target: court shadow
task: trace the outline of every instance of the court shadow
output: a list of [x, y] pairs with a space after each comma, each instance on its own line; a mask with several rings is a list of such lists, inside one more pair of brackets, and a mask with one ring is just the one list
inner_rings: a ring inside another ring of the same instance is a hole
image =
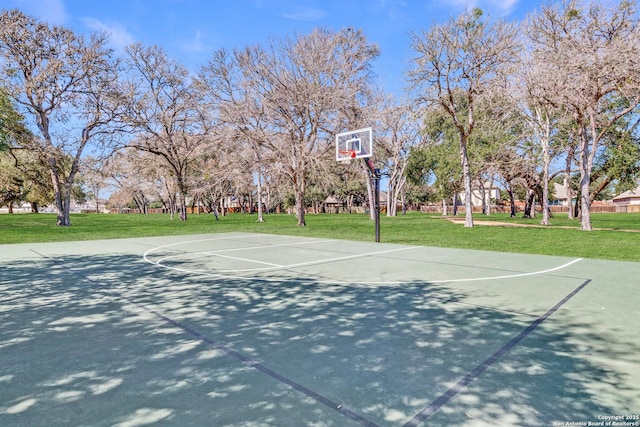
[[451, 396], [431, 415], [416, 425], [550, 425], [555, 421], [597, 421], [597, 415], [621, 414], [638, 408], [638, 386], [630, 381], [629, 368], [637, 372], [640, 343], [622, 341], [614, 331], [606, 336], [593, 333], [593, 325], [563, 315], [562, 319], [550, 318], [528, 333], [514, 348], [492, 361], [456, 394], [450, 392], [457, 382], [469, 375], [536, 320], [534, 316], [470, 304], [464, 290], [421, 281], [392, 286], [353, 285], [299, 275], [294, 277], [220, 278], [162, 270], [129, 255], [104, 255], [3, 262], [0, 297], [0, 425], [94, 425], [335, 426], [362, 425], [401, 426], [443, 396]]

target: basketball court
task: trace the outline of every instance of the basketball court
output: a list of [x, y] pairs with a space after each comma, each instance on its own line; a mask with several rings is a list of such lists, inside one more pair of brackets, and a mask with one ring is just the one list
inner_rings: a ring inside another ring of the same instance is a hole
[[608, 416], [634, 416], [640, 412], [640, 299], [637, 289], [640, 264], [255, 234], [231, 234], [0, 246], [0, 426], [101, 426], [182, 425], [239, 426], [421, 426], [558, 425], [571, 422], [599, 422]]

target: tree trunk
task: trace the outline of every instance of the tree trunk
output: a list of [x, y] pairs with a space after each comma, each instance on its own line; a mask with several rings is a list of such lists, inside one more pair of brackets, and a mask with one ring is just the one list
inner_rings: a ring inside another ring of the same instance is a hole
[[295, 210], [297, 218], [297, 226], [306, 226], [305, 215], [305, 205], [304, 201], [305, 189], [305, 183], [304, 176], [297, 175], [294, 183], [295, 189], [294, 188], [295, 196]]
[[260, 170], [258, 171], [257, 190], [257, 196], [258, 202], [257, 200], [258, 205], [257, 207], [258, 217], [257, 222], [264, 222], [263, 211], [262, 190], [262, 175]]
[[52, 181], [57, 219], [57, 225], [62, 226], [71, 226], [69, 209], [70, 207], [70, 191], [66, 191], [67, 185], [61, 181], [54, 158], [50, 158], [49, 162]]
[[511, 218], [515, 218], [516, 214], [516, 198], [514, 194], [513, 193], [513, 187], [509, 181], [507, 184], [507, 190], [509, 194], [509, 204], [511, 208]]
[[575, 218], [573, 206], [573, 197], [571, 183], [571, 169], [573, 158], [575, 151], [575, 146], [572, 144], [570, 144], [567, 154], [565, 166], [565, 173], [564, 184], [566, 192], [568, 205], [568, 219], [572, 219]]
[[581, 165], [580, 196], [580, 211], [581, 229], [584, 231], [591, 231], [592, 227], [590, 213], [590, 203], [589, 193], [590, 175], [589, 168], [582, 169]]
[[187, 194], [187, 188], [184, 181], [182, 176], [178, 174], [176, 178], [176, 184], [178, 191], [178, 199], [180, 214], [180, 221], [187, 221], [187, 206], [186, 202]]
[[170, 195], [168, 198], [168, 207], [170, 215], [170, 219], [173, 220], [176, 212], [175, 199], [175, 195]]
[[448, 214], [448, 206], [446, 198], [443, 198], [442, 201], [442, 209], [443, 213], [442, 214], [443, 216], [447, 216]]
[[573, 194], [571, 186], [571, 180], [569, 175], [567, 175], [571, 172], [568, 169], [567, 174], [564, 178], [564, 183], [563, 183], [566, 193], [567, 198], [568, 214], [568, 219], [572, 219], [576, 216], [574, 216], [573, 201]]
[[60, 224], [66, 226], [71, 226], [70, 216], [71, 192], [71, 185], [72, 184], [68, 183], [63, 186], [64, 190], [63, 198], [64, 212], [64, 224]]
[[549, 190], [549, 174], [550, 158], [549, 151], [548, 140], [543, 141], [543, 154], [544, 158], [543, 173], [542, 203], [542, 215], [541, 225], [549, 225], [549, 213], [550, 211], [548, 198]]
[[56, 172], [54, 183], [55, 198], [57, 215], [57, 225], [62, 226], [71, 226], [70, 215], [71, 184], [66, 183], [61, 183]]
[[295, 194], [295, 200], [296, 198], [295, 206], [295, 210], [297, 218], [297, 226], [306, 226], [305, 215], [304, 196], [304, 192], [297, 188], [296, 187]]
[[580, 134], [580, 156], [579, 165], [581, 178], [580, 181], [580, 209], [581, 229], [584, 231], [591, 231], [592, 227], [590, 215], [590, 193], [591, 169], [589, 159], [589, 151], [588, 138], [586, 130], [583, 125]]
[[186, 221], [187, 219], [187, 213], [186, 198], [186, 194], [181, 191], [179, 193], [179, 206], [180, 216], [179, 216], [181, 221]]
[[[489, 193], [487, 199], [486, 210], [485, 214], [488, 216], [491, 215], [492, 211], [491, 207], [492, 202], [491, 197], [493, 189], [493, 177], [489, 182]], [[482, 196], [485, 197], [485, 195]]]
[[549, 225], [549, 211], [550, 213], [548, 195], [549, 174], [550, 160], [550, 139], [551, 127], [549, 115], [540, 106], [535, 108], [538, 126], [539, 138], [542, 146], [543, 156], [543, 163], [542, 194], [539, 196], [542, 208], [542, 225]]
[[460, 152], [463, 175], [463, 179], [465, 194], [465, 222], [464, 227], [474, 227], [473, 218], [472, 192], [471, 189], [471, 175], [467, 149], [467, 140], [466, 136], [461, 136], [460, 145]]
[[391, 217], [395, 217], [397, 214], [396, 210], [397, 204], [397, 196], [396, 196], [394, 184], [390, 178], [388, 183], [387, 196], [387, 216]]
[[271, 193], [269, 185], [266, 190], [266, 204], [265, 202], [266, 209], [266, 213], [268, 214], [273, 211], [272, 210], [271, 199]]
[[535, 216], [535, 189], [529, 188], [527, 190], [527, 197], [525, 202], [525, 206], [523, 218], [534, 218]]

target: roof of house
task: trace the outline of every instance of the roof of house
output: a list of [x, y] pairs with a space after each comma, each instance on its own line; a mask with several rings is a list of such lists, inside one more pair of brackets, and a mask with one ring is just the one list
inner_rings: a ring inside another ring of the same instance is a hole
[[564, 200], [568, 198], [567, 195], [566, 187], [562, 184], [554, 182], [553, 185], [554, 189], [555, 199], [560, 200]]
[[628, 190], [614, 197], [613, 200], [614, 201], [621, 199], [634, 198], [640, 198], [640, 186], [632, 190]]

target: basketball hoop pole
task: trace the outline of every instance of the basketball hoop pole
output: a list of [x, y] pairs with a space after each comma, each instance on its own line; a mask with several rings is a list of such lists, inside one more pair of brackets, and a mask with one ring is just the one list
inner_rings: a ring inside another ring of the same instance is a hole
[[376, 169], [371, 159], [373, 152], [373, 145], [372, 128], [369, 127], [360, 129], [337, 133], [335, 146], [336, 150], [336, 161], [342, 161], [362, 158], [366, 167], [369, 172], [369, 184], [372, 179], [375, 187], [373, 204], [375, 224], [375, 241], [380, 242], [380, 207], [379, 205], [380, 195], [379, 183], [380, 179], [380, 170]]
[[373, 180], [374, 184], [374, 207], [375, 229], [375, 242], [380, 242], [380, 208], [379, 204], [380, 196], [380, 170], [375, 167], [370, 157], [362, 160], [364, 160], [368, 170], [370, 176]]

